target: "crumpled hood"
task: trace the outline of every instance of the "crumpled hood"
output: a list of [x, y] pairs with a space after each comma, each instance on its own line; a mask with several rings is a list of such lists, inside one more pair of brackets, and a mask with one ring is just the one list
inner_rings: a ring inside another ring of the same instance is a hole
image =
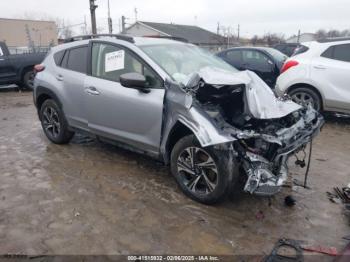
[[245, 92], [248, 110], [255, 119], [270, 119], [283, 117], [297, 110], [301, 109], [301, 106], [291, 101], [283, 101], [277, 98], [276, 97], [270, 87], [259, 77], [253, 72], [248, 70], [235, 73], [212, 67], [205, 67], [198, 72], [190, 75], [183, 83], [187, 88], [196, 86], [201, 79], [207, 84], [209, 84], [218, 89], [225, 85], [245, 85]]

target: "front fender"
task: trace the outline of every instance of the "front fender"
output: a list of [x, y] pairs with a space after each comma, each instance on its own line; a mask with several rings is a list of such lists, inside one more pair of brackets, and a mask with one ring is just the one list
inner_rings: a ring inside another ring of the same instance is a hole
[[231, 142], [237, 140], [229, 134], [224, 133], [216, 127], [214, 125], [211, 120], [196, 108], [192, 106], [188, 111], [188, 115], [178, 115], [177, 120], [187, 127], [191, 130], [198, 140], [202, 147], [212, 146], [213, 145]]

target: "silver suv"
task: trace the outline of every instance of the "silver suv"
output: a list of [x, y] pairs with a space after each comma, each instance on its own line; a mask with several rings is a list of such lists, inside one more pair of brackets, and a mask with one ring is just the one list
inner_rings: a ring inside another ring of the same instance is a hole
[[303, 149], [319, 131], [323, 123], [322, 117], [310, 107], [304, 108], [291, 101], [284, 101], [277, 99], [272, 91], [257, 75], [249, 71], [240, 72], [216, 57], [194, 45], [168, 39], [152, 38], [134, 38], [123, 35], [102, 36], [95, 35], [74, 38], [71, 43], [63, 44], [52, 49], [41, 65], [37, 65], [34, 92], [34, 100], [45, 133], [49, 140], [58, 144], [68, 143], [77, 129], [87, 131], [102, 140], [114, 143], [153, 157], [169, 164], [173, 175], [183, 192], [194, 200], [207, 204], [212, 204], [224, 199], [236, 183], [240, 174], [244, 183], [244, 191], [260, 195], [271, 195], [278, 192], [287, 177], [287, 158]]

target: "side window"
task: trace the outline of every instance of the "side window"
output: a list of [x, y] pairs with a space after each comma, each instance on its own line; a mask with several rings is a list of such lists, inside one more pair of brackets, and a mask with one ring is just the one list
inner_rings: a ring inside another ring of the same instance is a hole
[[131, 52], [120, 47], [115, 46], [106, 44], [98, 43], [94, 43], [92, 49], [92, 76], [93, 76], [117, 82], [121, 81], [120, 80], [120, 75], [127, 73], [136, 72], [144, 75], [147, 81], [147, 87], [152, 88], [161, 88], [162, 84], [161, 80], [159, 78], [153, 71]]
[[242, 58], [242, 54], [241, 51], [235, 50], [237, 51], [228, 51], [226, 54], [227, 60], [234, 63], [241, 63]]
[[0, 56], [3, 56], [3, 52], [1, 46], [0, 49]]
[[69, 50], [66, 50], [64, 54], [63, 58], [60, 65], [62, 66], [60, 67], [67, 68], [68, 57], [69, 55]]
[[[69, 50], [68, 60], [66, 66], [67, 69], [78, 72], [87, 74], [86, 73], [87, 69], [87, 54], [88, 48], [87, 46], [84, 46], [75, 48]], [[63, 62], [62, 65], [64, 65]]]
[[268, 61], [269, 61], [269, 58], [261, 52], [252, 50], [243, 50], [242, 53], [243, 63], [249, 65], [250, 68], [264, 70], [270, 70], [271, 68], [271, 66]]
[[333, 55], [334, 59], [346, 62], [350, 62], [350, 44], [344, 44], [342, 45], [338, 45], [334, 46], [334, 50]]
[[59, 66], [61, 65], [61, 62], [63, 57], [65, 53], [65, 50], [61, 51], [60, 51], [54, 54], [54, 60], [56, 65]]
[[328, 59], [333, 59], [333, 56], [334, 46], [329, 47], [326, 51], [324, 51], [321, 55], [321, 57], [330, 58]]

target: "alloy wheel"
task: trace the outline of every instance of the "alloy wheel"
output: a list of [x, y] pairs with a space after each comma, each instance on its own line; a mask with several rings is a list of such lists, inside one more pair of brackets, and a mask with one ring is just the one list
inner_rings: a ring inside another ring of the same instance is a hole
[[215, 162], [211, 156], [203, 149], [198, 147], [186, 147], [180, 154], [177, 161], [177, 171], [181, 178], [182, 183], [191, 191], [195, 194], [208, 194], [214, 191], [218, 183], [218, 169]]
[[315, 101], [314, 97], [311, 95], [305, 92], [299, 91], [301, 92], [296, 92], [291, 95], [291, 99], [296, 103], [303, 106], [307, 106], [311, 105], [315, 110], [319, 111], [320, 107], [318, 101]]
[[51, 137], [56, 138], [59, 136], [60, 132], [61, 125], [60, 124], [58, 113], [53, 107], [52, 107], [49, 106], [45, 108], [43, 112], [43, 120], [42, 118], [44, 128], [45, 130]]

